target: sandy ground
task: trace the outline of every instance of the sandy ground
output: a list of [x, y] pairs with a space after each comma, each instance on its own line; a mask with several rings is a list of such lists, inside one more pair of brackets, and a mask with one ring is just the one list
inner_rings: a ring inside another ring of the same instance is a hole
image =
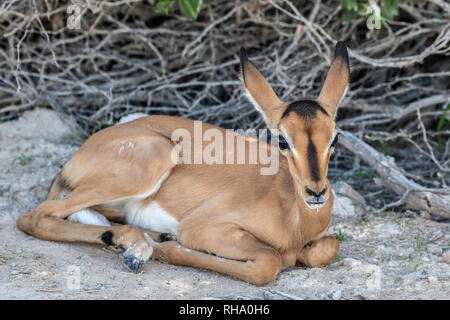
[[[40, 240], [24, 234], [16, 228], [15, 223], [18, 216], [34, 209], [44, 198], [52, 180], [61, 166], [78, 149], [69, 143], [51, 141], [43, 135], [38, 134], [24, 137], [18, 129], [16, 134], [9, 136], [4, 134], [0, 141], [0, 299], [209, 299], [213, 298], [230, 299], [279, 299], [293, 297], [305, 299], [450, 299], [450, 266], [445, 260], [449, 261], [450, 237], [448, 222], [435, 222], [411, 213], [405, 216], [392, 214], [379, 217], [372, 215], [365, 221], [355, 217], [345, 218], [334, 217], [330, 233], [340, 234], [341, 246], [339, 256], [334, 263], [325, 268], [308, 269], [300, 266], [282, 271], [272, 283], [263, 287], [257, 287], [236, 279], [210, 271], [171, 265], [152, 260], [147, 263], [140, 274], [128, 273], [121, 263], [120, 254], [95, 245], [59, 243]], [[81, 282], [77, 288], [77, 278]]]

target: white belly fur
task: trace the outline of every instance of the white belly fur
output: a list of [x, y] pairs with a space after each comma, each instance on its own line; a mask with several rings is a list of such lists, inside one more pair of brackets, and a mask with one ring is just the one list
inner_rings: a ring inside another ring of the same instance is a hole
[[[170, 174], [170, 170], [168, 170], [160, 179], [151, 191], [145, 194], [139, 196], [116, 200], [103, 204], [104, 205], [114, 208], [122, 212], [125, 218], [125, 222], [128, 224], [151, 230], [151, 231], [169, 233], [178, 236], [178, 221], [166, 211], [160, 207], [158, 203], [154, 201], [147, 205], [143, 205], [142, 200], [151, 195], [155, 194], [159, 189], [164, 181]], [[110, 226], [109, 222], [104, 216], [93, 210], [88, 208], [74, 213], [68, 217], [68, 220], [84, 224], [88, 224], [102, 226]], [[61, 195], [61, 198], [67, 195], [68, 191], [64, 191]]]
[[78, 223], [85, 224], [100, 226], [111, 226], [109, 222], [106, 217], [100, 214], [94, 210], [92, 209], [87, 208], [76, 212], [70, 215], [67, 219], [70, 221]]
[[[155, 201], [146, 206], [143, 205], [141, 199], [130, 198], [118, 201], [114, 201], [104, 204], [105, 205], [120, 210], [124, 215], [126, 224], [137, 226], [141, 228], [157, 232], [168, 233], [178, 236], [178, 221], [166, 211]], [[101, 226], [110, 226], [110, 224], [106, 217], [91, 209], [84, 209], [69, 215], [68, 220], [78, 223]]]
[[148, 193], [140, 196], [119, 200], [113, 201], [105, 205], [110, 205], [115, 206], [124, 214], [126, 223], [135, 226], [157, 232], [170, 233], [178, 237], [178, 221], [166, 211], [158, 205], [157, 201], [153, 201], [147, 205], [143, 205], [142, 200], [158, 192], [162, 184], [167, 178], [169, 175], [171, 170], [170, 169], [163, 174], [152, 190]]
[[125, 214], [125, 220], [127, 224], [138, 226], [138, 227], [151, 230], [151, 231], [169, 233], [178, 236], [178, 221], [162, 208], [159, 205], [155, 200], [148, 205], [144, 207], [140, 200], [130, 200], [125, 205], [122, 212]]
[[[67, 220], [78, 223], [99, 226], [111, 226], [107, 218], [94, 210], [89, 208], [87, 208], [73, 213], [67, 217]], [[69, 194], [68, 190], [63, 190], [59, 197], [60, 200]]]
[[[126, 224], [137, 226], [144, 229], [148, 229], [152, 231], [168, 233], [178, 236], [178, 221], [162, 208], [159, 205], [155, 200], [148, 205], [144, 207], [140, 199], [128, 199], [120, 201], [120, 203], [107, 203], [105, 205], [119, 209], [124, 214]], [[99, 226], [111, 226], [107, 218], [90, 208], [81, 210], [70, 215], [67, 219], [73, 222]]]

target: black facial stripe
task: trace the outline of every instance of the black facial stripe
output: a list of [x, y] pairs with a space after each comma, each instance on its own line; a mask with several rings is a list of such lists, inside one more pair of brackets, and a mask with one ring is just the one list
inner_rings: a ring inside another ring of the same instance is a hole
[[286, 117], [288, 116], [290, 112], [294, 112], [299, 116], [304, 119], [312, 119], [316, 117], [317, 113], [317, 111], [319, 111], [328, 116], [329, 116], [326, 110], [319, 104], [315, 101], [311, 100], [302, 100], [300, 101], [292, 102], [292, 103], [288, 105], [282, 116], [282, 117]]
[[320, 181], [320, 173], [318, 161], [317, 150], [311, 139], [309, 139], [309, 141], [307, 149], [307, 157], [310, 170], [311, 178], [314, 182], [316, 182]]

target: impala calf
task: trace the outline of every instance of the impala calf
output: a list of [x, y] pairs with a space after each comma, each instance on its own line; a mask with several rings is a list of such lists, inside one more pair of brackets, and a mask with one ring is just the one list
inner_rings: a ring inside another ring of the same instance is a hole
[[[199, 163], [187, 164], [171, 160], [174, 147], [192, 145], [192, 155], [196, 146], [188, 139], [172, 139], [174, 131], [181, 128], [194, 135], [194, 120], [165, 116], [149, 116], [101, 130], [90, 137], [64, 166], [53, 182], [47, 199], [32, 212], [22, 215], [17, 222], [18, 227], [25, 232], [41, 239], [59, 241], [95, 243], [125, 249], [122, 262], [129, 270], [137, 272], [150, 257], [174, 264], [208, 269], [239, 278], [257, 285], [263, 285], [273, 280], [283, 267], [292, 267], [298, 261], [310, 267], [323, 267], [334, 260], [339, 246], [335, 237], [325, 235], [330, 225], [333, 196], [327, 176], [328, 163], [337, 141], [335, 114], [349, 83], [349, 67], [347, 50], [343, 42], [337, 42], [335, 56], [318, 99], [283, 102], [277, 96], [263, 76], [249, 60], [243, 48], [240, 53], [242, 77], [246, 92], [254, 106], [263, 115], [268, 127], [275, 134], [279, 133], [279, 148], [273, 147], [255, 139], [245, 139], [244, 147], [249, 150], [255, 146], [268, 149], [280, 156], [278, 172], [269, 176], [261, 174], [262, 163], [249, 163], [247, 155], [245, 164], [211, 164]], [[202, 123], [203, 130], [214, 129], [226, 136], [225, 129]], [[224, 145], [223, 158], [228, 156]]]

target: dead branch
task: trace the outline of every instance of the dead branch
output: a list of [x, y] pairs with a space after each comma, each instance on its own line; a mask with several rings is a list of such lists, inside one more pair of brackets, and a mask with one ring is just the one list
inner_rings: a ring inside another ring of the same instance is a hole
[[346, 148], [366, 162], [377, 172], [379, 177], [375, 182], [393, 191], [398, 195], [402, 195], [401, 199], [409, 209], [423, 210], [433, 215], [446, 218], [450, 218], [450, 191], [447, 189], [441, 189], [439, 190], [426, 188], [406, 178], [399, 168], [398, 169], [393, 160], [385, 156], [367, 144], [350, 133], [345, 131], [340, 131], [340, 142]]

